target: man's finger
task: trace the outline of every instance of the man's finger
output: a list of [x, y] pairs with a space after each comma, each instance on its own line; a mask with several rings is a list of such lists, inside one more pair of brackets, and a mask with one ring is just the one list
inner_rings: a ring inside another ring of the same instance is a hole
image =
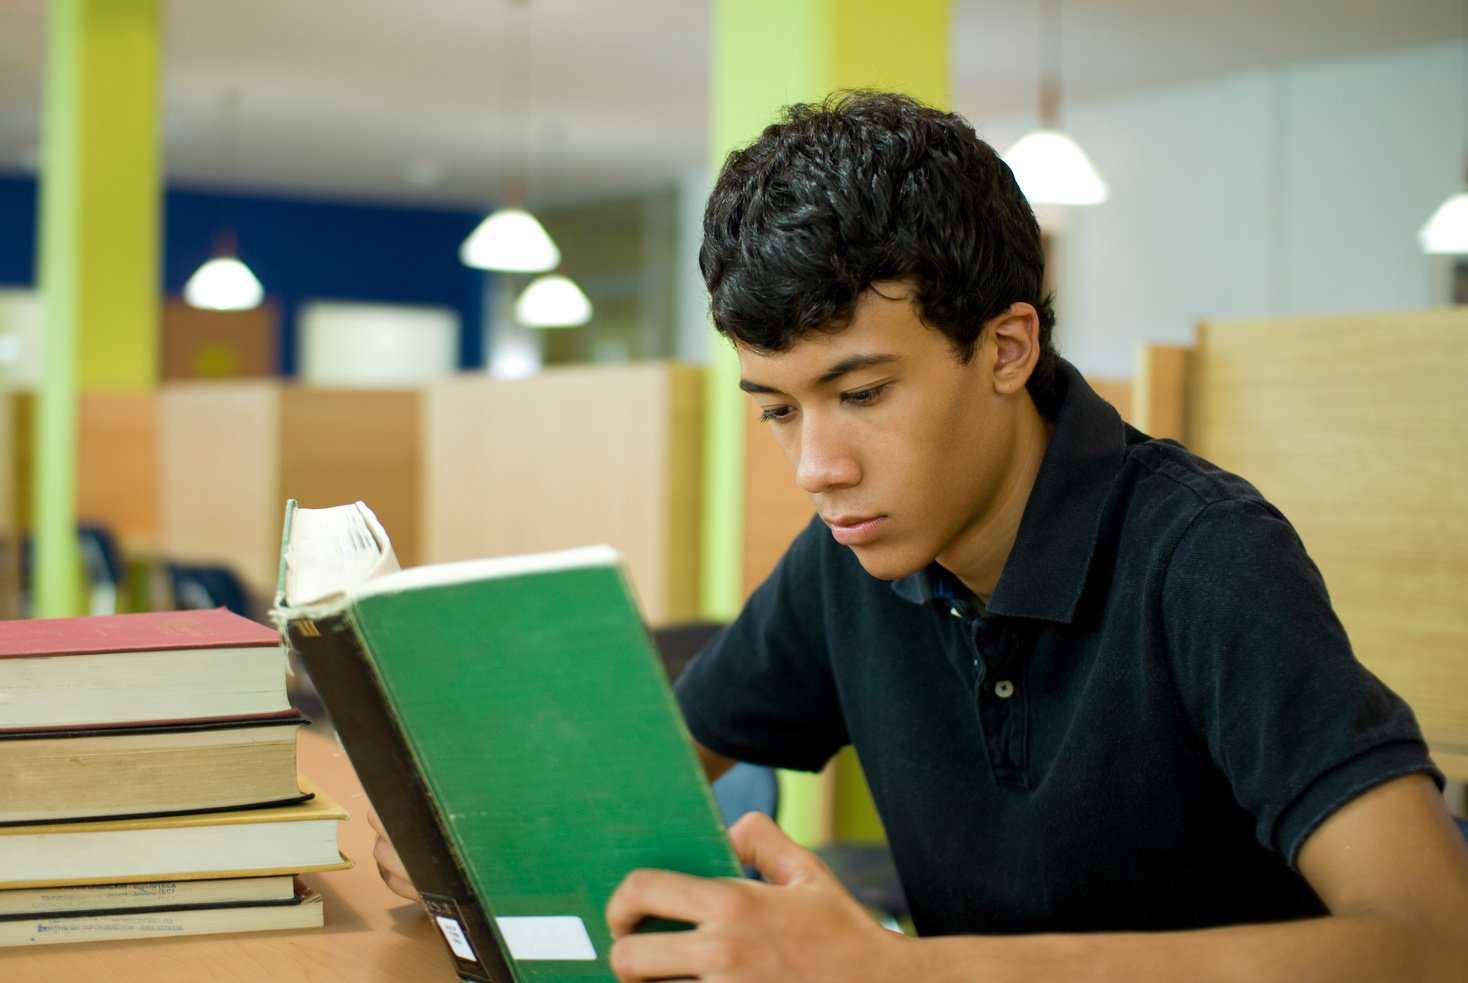
[[694, 931], [678, 931], [627, 935], [615, 940], [609, 955], [609, 964], [620, 983], [639, 983], [643, 981], [670, 981], [692, 979], [693, 967], [698, 964], [701, 949], [706, 947]]
[[729, 830], [730, 838], [741, 862], [754, 867], [767, 882], [778, 885], [790, 885], [823, 877], [832, 877], [828, 867], [814, 854], [798, 845], [769, 817], [761, 813], [750, 813], [738, 820]]
[[649, 917], [657, 917], [696, 924], [704, 920], [723, 894], [733, 887], [725, 881], [663, 870], [639, 869], [629, 874], [613, 894], [606, 908], [607, 922], [614, 939], [631, 934], [642, 920]]

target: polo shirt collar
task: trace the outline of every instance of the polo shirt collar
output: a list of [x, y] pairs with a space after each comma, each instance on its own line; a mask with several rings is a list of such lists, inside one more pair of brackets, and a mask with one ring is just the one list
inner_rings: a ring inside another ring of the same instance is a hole
[[[1069, 623], [1075, 614], [1099, 537], [1104, 505], [1124, 460], [1126, 429], [1117, 411], [1096, 394], [1073, 366], [1061, 359], [1057, 368], [1060, 405], [1042, 463], [1022, 517], [1015, 544], [986, 608], [989, 614]], [[953, 596], [952, 575], [934, 563], [928, 568], [893, 582], [892, 590], [912, 603], [927, 603]]]

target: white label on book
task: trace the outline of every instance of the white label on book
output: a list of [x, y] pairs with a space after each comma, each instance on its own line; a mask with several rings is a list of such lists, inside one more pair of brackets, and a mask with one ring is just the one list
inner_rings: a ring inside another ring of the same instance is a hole
[[460, 924], [453, 919], [436, 914], [435, 919], [451, 950], [459, 958], [472, 962], [478, 962], [477, 958]]
[[517, 960], [595, 960], [597, 955], [582, 918], [575, 916], [505, 916], [495, 919], [513, 958]]

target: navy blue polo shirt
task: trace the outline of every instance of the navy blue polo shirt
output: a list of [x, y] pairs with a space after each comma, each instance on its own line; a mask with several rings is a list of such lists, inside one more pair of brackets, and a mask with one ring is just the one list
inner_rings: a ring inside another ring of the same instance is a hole
[[1011, 554], [987, 606], [982, 608], [938, 566], [891, 583], [871, 577], [817, 518], [803, 531], [737, 619], [686, 671], [677, 690], [691, 733], [703, 746], [733, 759], [817, 771], [846, 743], [854, 744], [869, 783], [920, 933], [935, 934], [1178, 929], [1302, 917], [1325, 910], [1294, 866], [1301, 843], [1335, 809], [1374, 785], [1409, 773], [1435, 773], [1410, 709], [1357, 662], [1318, 573], [1289, 522], [1248, 484], [1167, 441], [1155, 441], [1125, 424], [1065, 363], [1053, 432]]

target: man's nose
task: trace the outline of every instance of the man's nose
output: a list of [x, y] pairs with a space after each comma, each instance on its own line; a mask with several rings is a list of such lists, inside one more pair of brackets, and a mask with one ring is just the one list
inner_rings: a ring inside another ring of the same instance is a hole
[[860, 481], [861, 472], [854, 439], [838, 422], [829, 418], [807, 413], [802, 421], [796, 468], [796, 482], [806, 493], [814, 495], [833, 488], [855, 485]]

